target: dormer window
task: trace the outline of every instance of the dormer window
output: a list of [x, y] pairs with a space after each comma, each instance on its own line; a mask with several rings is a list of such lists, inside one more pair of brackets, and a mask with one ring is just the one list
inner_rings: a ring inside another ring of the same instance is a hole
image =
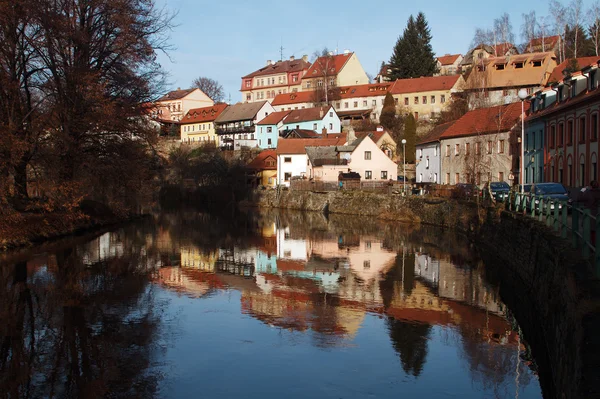
[[596, 75], [596, 69], [594, 69], [590, 71], [589, 76], [590, 86], [590, 90], [593, 90], [597, 88]]
[[532, 61], [533, 68], [534, 67], [541, 67], [542, 65], [542, 61], [540, 60], [534, 60], [536, 61]]
[[505, 68], [505, 64], [501, 63], [502, 64], [496, 64], [496, 70], [504, 70]]
[[522, 62], [515, 62], [514, 65], [515, 69], [522, 69], [524, 65], [524, 63]]

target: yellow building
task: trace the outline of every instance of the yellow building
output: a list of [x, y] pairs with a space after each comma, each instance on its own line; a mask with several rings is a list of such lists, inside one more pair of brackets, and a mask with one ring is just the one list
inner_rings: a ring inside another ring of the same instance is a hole
[[449, 76], [444, 76], [426, 77], [406, 79], [399, 79], [394, 82], [390, 88], [389, 91], [393, 96], [397, 106], [407, 112], [413, 113], [416, 119], [429, 119], [444, 110], [451, 98], [452, 94], [461, 90], [465, 83], [462, 75], [453, 75]]
[[343, 54], [322, 56], [315, 60], [302, 79], [302, 91], [311, 91], [323, 89], [328, 89], [333, 87], [348, 86], [368, 84], [369, 80], [355, 53], [346, 51]]
[[181, 141], [188, 143], [196, 142], [213, 143], [217, 147], [219, 144], [219, 138], [215, 131], [215, 127], [214, 120], [227, 108], [227, 104], [220, 103], [210, 107], [190, 109], [180, 122], [180, 127]]
[[186, 113], [187, 113], [192, 109], [202, 107], [208, 107], [214, 105], [214, 101], [198, 88], [183, 89], [177, 88], [179, 89], [169, 92], [155, 102], [154, 116], [160, 120], [174, 122], [180, 121]]

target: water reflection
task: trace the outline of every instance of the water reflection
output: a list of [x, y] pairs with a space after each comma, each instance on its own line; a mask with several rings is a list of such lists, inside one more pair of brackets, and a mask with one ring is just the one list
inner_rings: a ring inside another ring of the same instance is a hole
[[[391, 353], [395, 353], [397, 365], [382, 359], [381, 368], [398, 369], [388, 377], [393, 387], [408, 377], [423, 383], [412, 387], [414, 393], [435, 396], [489, 397], [541, 397], [536, 377], [520, 355], [526, 349], [510, 316], [498, 297], [498, 289], [486, 282], [484, 267], [457, 236], [431, 229], [410, 229], [404, 226], [339, 216], [327, 219], [317, 214], [280, 214], [248, 215], [226, 223], [206, 215], [185, 213], [163, 214], [145, 222], [37, 256], [27, 255], [25, 261], [5, 258], [0, 273], [0, 320], [7, 321], [0, 326], [0, 392], [8, 392], [9, 397], [96, 397], [108, 395], [118, 397], [184, 396], [200, 391], [167, 389], [164, 380], [174, 383], [168, 371], [181, 366], [169, 356], [172, 347], [198, 345], [197, 329], [184, 321], [170, 322], [182, 312], [171, 304], [175, 297], [193, 300], [192, 308], [210, 300], [211, 312], [222, 312], [232, 301], [227, 292], [239, 292], [239, 328], [246, 343], [268, 335], [266, 330], [254, 330], [243, 317], [257, 321], [262, 327], [299, 335], [286, 344], [305, 345], [339, 358], [385, 336]], [[199, 319], [212, 338], [199, 349], [208, 355], [227, 344], [218, 338], [223, 332]], [[347, 397], [360, 397], [356, 379], [346, 376]], [[231, 359], [218, 359], [207, 365], [194, 364], [199, 370], [218, 369]], [[274, 354], [272, 346], [260, 348], [261, 361], [267, 364]], [[352, 360], [359, 365], [368, 356], [387, 356], [375, 350]], [[375, 389], [375, 396], [392, 395], [382, 387]], [[303, 387], [299, 398], [312, 394], [310, 387]], [[444, 386], [432, 386], [432, 380], [446, 381]], [[273, 362], [273, 377], [281, 372]], [[189, 342], [182, 338], [183, 331], [190, 335]], [[471, 384], [457, 382], [466, 377]], [[448, 373], [447, 366], [459, 374]]]

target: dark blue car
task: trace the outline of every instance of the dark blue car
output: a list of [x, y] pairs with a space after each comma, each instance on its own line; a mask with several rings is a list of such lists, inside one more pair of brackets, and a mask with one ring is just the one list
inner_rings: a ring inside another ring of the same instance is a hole
[[562, 202], [567, 202], [565, 203], [571, 204], [572, 201], [569, 197], [568, 191], [562, 184], [558, 183], [535, 183], [531, 189], [531, 193], [535, 195], [535, 201], [536, 209], [540, 208], [539, 207], [540, 199], [543, 198], [545, 203], [549, 202], [551, 210], [554, 210], [555, 203], [559, 203], [559, 209], [563, 208], [562, 207]]

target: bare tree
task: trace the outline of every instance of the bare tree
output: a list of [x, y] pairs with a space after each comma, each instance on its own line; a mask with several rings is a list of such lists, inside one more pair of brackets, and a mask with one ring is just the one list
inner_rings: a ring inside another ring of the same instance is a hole
[[[522, 39], [525, 43], [532, 44], [532, 41], [537, 38], [538, 34], [538, 27], [535, 9], [527, 13], [522, 14], [523, 22], [521, 29], [521, 35]], [[531, 52], [531, 49], [526, 50]], [[542, 40], [542, 47], [543, 45], [543, 38]]]
[[495, 44], [504, 43], [514, 43], [514, 37], [513, 28], [508, 13], [504, 13], [498, 18], [494, 20], [494, 30], [496, 42]]
[[565, 60], [565, 40], [567, 23], [566, 14], [566, 10], [564, 6], [557, 0], [550, 0], [549, 9], [552, 17], [553, 23], [553, 27], [555, 31], [557, 36], [559, 36], [559, 63]]
[[571, 0], [568, 6], [569, 11], [567, 15], [568, 19], [567, 20], [568, 24], [574, 31], [573, 54], [574, 58], [577, 58], [578, 54], [578, 43], [579, 27], [582, 22], [584, 9], [582, 0]]
[[195, 79], [192, 83], [192, 87], [198, 88], [202, 91], [216, 103], [224, 101], [225, 97], [223, 86], [219, 82], [214, 79], [202, 76]]
[[340, 97], [335, 94], [335, 81], [336, 75], [334, 54], [325, 47], [321, 52], [317, 51], [312, 55], [315, 59], [313, 63], [317, 65], [316, 71], [316, 75], [312, 76], [316, 78], [316, 81], [313, 81], [315, 89], [313, 101], [315, 105], [322, 104], [329, 104], [336, 99]]
[[549, 17], [547, 16], [542, 16], [538, 18], [537, 19], [537, 29], [541, 42], [541, 48], [542, 52], [545, 52], [549, 49], [546, 49], [546, 37], [548, 36], [549, 28], [549, 21], [548, 23]]
[[591, 37], [594, 48], [595, 54], [596, 56], [600, 55], [600, 0], [596, 0], [591, 6], [587, 13], [588, 19], [590, 37]]

